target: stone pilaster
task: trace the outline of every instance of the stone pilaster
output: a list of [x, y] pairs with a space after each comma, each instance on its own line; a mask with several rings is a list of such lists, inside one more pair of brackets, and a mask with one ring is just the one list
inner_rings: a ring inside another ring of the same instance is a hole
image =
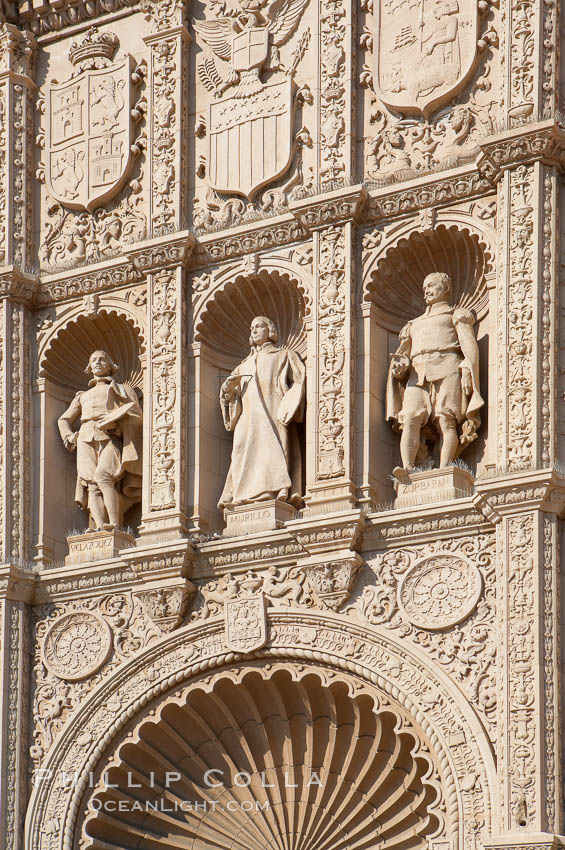
[[320, 73], [319, 178], [320, 188], [325, 191], [344, 185], [348, 185], [355, 180], [354, 142], [355, 61], [356, 52], [355, 35], [355, 16], [356, 4], [338, 0], [320, 0], [319, 12], [320, 26], [319, 43], [320, 59]]
[[322, 229], [315, 234], [315, 278], [317, 285], [315, 296], [315, 321], [313, 331], [315, 342], [315, 369], [312, 376], [314, 384], [309, 387], [308, 403], [313, 414], [310, 418], [307, 478], [307, 506], [312, 512], [342, 510], [353, 505], [353, 447], [354, 425], [352, 411], [354, 392], [354, 312], [352, 308], [354, 279], [354, 224], [348, 223]]
[[30, 557], [30, 521], [31, 455], [30, 444], [31, 432], [30, 399], [29, 312], [25, 305], [5, 297], [0, 299], [0, 415], [3, 425], [0, 435], [0, 563], [20, 563]]
[[559, 88], [559, 16], [560, 4], [546, 0], [513, 0], [501, 5], [503, 25], [501, 49], [501, 77], [503, 81], [502, 102], [502, 114], [504, 123], [509, 127], [553, 117], [558, 106]]
[[497, 524], [497, 595], [500, 600], [497, 654], [500, 660], [498, 689], [497, 748], [498, 789], [496, 834], [486, 843], [497, 847], [551, 846], [555, 837], [563, 833], [560, 694], [560, 669], [561, 665], [559, 597], [561, 519], [563, 490], [561, 481], [555, 473], [534, 471], [517, 476], [477, 482], [477, 486], [501, 519]]
[[149, 73], [150, 85], [149, 122], [151, 139], [149, 156], [151, 181], [150, 224], [152, 236], [156, 236], [181, 229], [187, 220], [188, 154], [188, 108], [187, 103], [188, 69], [188, 48], [191, 38], [184, 24], [183, 4], [179, 3], [151, 4], [149, 15], [154, 33], [144, 39], [150, 50], [150, 64]]
[[30, 668], [30, 609], [25, 600], [33, 584], [32, 576], [12, 567], [0, 570], [0, 736], [2, 743], [0, 754], [0, 845], [7, 850], [23, 850], [22, 832], [28, 794], [27, 766]]
[[33, 153], [34, 138], [33, 127], [33, 103], [36, 87], [32, 79], [34, 54], [36, 49], [35, 39], [30, 33], [21, 31], [11, 24], [0, 24], [0, 267], [17, 267], [21, 272], [29, 271], [33, 263], [32, 231], [33, 227], [32, 207]]
[[186, 288], [185, 271], [181, 266], [149, 272], [148, 301], [149, 351], [144, 422], [144, 468], [142, 512], [143, 522], [140, 533], [145, 543], [180, 536], [187, 528], [186, 509], [186, 455], [187, 449], [186, 370], [187, 366], [186, 337]]
[[521, 469], [546, 468], [558, 460], [557, 435], [558, 371], [556, 339], [558, 228], [557, 177], [555, 168], [536, 162], [505, 170], [499, 188], [499, 200], [498, 357], [499, 371], [497, 383], [502, 390], [498, 396], [498, 438], [497, 461], [500, 470], [516, 471]]

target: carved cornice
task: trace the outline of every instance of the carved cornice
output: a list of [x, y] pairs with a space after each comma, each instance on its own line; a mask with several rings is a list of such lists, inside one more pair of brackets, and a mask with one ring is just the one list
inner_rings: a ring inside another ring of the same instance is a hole
[[37, 48], [37, 44], [33, 35], [27, 32], [23, 32], [12, 24], [0, 23], [0, 75], [9, 74], [17, 76], [21, 82], [30, 83], [33, 72], [34, 55]]
[[322, 195], [309, 197], [293, 201], [289, 205], [289, 209], [308, 231], [326, 226], [335, 222], [356, 221], [361, 220], [368, 198], [368, 193], [362, 183], [354, 186], [337, 189]]
[[36, 304], [41, 306], [70, 299], [87, 294], [100, 292], [115, 289], [125, 285], [137, 283], [143, 278], [142, 273], [129, 261], [114, 261], [114, 263], [100, 264], [84, 267], [63, 273], [47, 276], [40, 279], [40, 283], [34, 300]]
[[129, 259], [132, 265], [140, 274], [169, 267], [190, 266], [195, 252], [196, 242], [193, 236], [186, 231], [169, 236], [165, 236], [143, 243], [136, 243], [134, 247], [126, 247], [123, 252]]
[[0, 297], [7, 297], [13, 300], [27, 303], [31, 303], [36, 297], [38, 288], [38, 278], [33, 275], [26, 275], [13, 266], [0, 268]]
[[7, 599], [29, 603], [33, 600], [34, 595], [38, 579], [38, 575], [34, 572], [30, 570], [24, 570], [12, 564], [3, 564], [0, 568], [0, 599]]
[[187, 539], [179, 542], [169, 542], [159, 545], [154, 545], [143, 547], [139, 547], [123, 554], [123, 560], [128, 563], [138, 577], [146, 581], [169, 579], [188, 578], [192, 571], [192, 567], [196, 553], [191, 543]]
[[489, 508], [499, 515], [506, 513], [527, 510], [538, 509], [564, 516], [565, 510], [565, 479], [558, 471], [550, 469], [523, 471], [508, 475], [475, 481], [475, 488], [477, 492], [486, 502]]
[[293, 215], [288, 214], [264, 220], [246, 223], [230, 230], [210, 233], [204, 233], [197, 235], [198, 245], [198, 264], [204, 265], [208, 262], [219, 262], [247, 254], [272, 248], [277, 248], [290, 243], [304, 240], [308, 235], [307, 231]]
[[482, 152], [477, 162], [477, 166], [481, 174], [492, 181], [498, 180], [505, 168], [541, 160], [544, 164], [555, 165], [562, 170], [565, 166], [565, 130], [554, 119], [522, 127], [514, 131], [491, 137], [480, 145]]
[[426, 208], [450, 204], [491, 193], [493, 186], [491, 178], [476, 171], [476, 167], [472, 165], [447, 174], [433, 174], [416, 185], [391, 187], [371, 191], [364, 213], [365, 223], [374, 223], [385, 219], [389, 220], [397, 216], [417, 212]]
[[327, 553], [333, 553], [332, 557], [338, 557], [338, 550], [358, 550], [361, 546], [364, 533], [366, 529], [366, 517], [359, 509], [341, 513], [313, 515], [288, 522], [285, 526], [292, 536], [302, 547], [305, 553], [311, 556]]
[[130, 13], [139, 6], [141, 0], [81, 0], [63, 3], [52, 0], [47, 0], [39, 5], [30, 3], [29, 8], [19, 13], [19, 21], [26, 30], [30, 30], [36, 37], [47, 36], [60, 31], [66, 28], [88, 23], [103, 17], [111, 20], [115, 17]]

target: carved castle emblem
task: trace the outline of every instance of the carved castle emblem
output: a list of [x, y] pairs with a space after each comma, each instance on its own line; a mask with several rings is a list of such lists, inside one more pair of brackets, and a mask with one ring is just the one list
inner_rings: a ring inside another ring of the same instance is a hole
[[[259, 10], [264, 3], [254, 3], [254, 9], [235, 11], [234, 16], [194, 23], [195, 31], [220, 59], [229, 63], [227, 79], [221, 78], [213, 58], [203, 60], [197, 69], [203, 85], [217, 98], [209, 105], [207, 128], [208, 146], [208, 177], [211, 187], [217, 191], [235, 193], [252, 199], [262, 187], [284, 174], [290, 166], [293, 154], [294, 116], [297, 100], [293, 77], [305, 46], [300, 43], [289, 68], [281, 64], [278, 48], [289, 40], [297, 28], [308, 0], [275, 0], [262, 14]], [[260, 79], [263, 71], [282, 72], [266, 84]], [[224, 92], [231, 88], [231, 95], [224, 97]]]
[[101, 33], [93, 26], [80, 43], [74, 42], [69, 51], [69, 57], [76, 70], [66, 82], [52, 82], [47, 91], [47, 119], [46, 133], [47, 155], [46, 180], [50, 195], [67, 208], [92, 211], [118, 192], [126, 181], [133, 156], [132, 151], [134, 124], [132, 113], [132, 67], [129, 55], [112, 62], [119, 43], [117, 37], [109, 33]]
[[467, 81], [474, 68], [478, 51], [478, 0], [379, 0], [376, 4], [376, 17], [377, 37], [375, 90], [384, 103], [391, 108], [405, 113], [429, 115], [454, 95]]
[[233, 651], [240, 652], [250, 652], [260, 648], [266, 643], [267, 637], [266, 608], [266, 602], [264, 594], [257, 594], [231, 599], [226, 599], [224, 612], [225, 618], [225, 637], [227, 647]]

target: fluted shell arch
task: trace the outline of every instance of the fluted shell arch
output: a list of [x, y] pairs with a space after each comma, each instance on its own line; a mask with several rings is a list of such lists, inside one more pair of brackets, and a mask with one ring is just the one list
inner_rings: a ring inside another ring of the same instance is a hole
[[132, 319], [115, 311], [102, 309], [95, 315], [79, 315], [66, 323], [52, 338], [41, 356], [39, 367], [39, 375], [66, 389], [78, 390], [86, 388], [88, 380], [84, 370], [93, 351], [100, 349], [106, 350], [118, 365], [117, 380], [130, 382], [135, 387], [141, 389], [143, 374], [139, 356], [144, 349], [142, 335]]
[[251, 321], [255, 316], [263, 315], [273, 320], [278, 329], [279, 344], [294, 349], [305, 359], [306, 353], [306, 334], [304, 320], [308, 310], [308, 300], [306, 294], [288, 274], [264, 270], [255, 275], [238, 275], [213, 293], [195, 320], [194, 336], [195, 341], [204, 343], [209, 350], [218, 354], [221, 359], [238, 364], [249, 352], [249, 332]]
[[[358, 684], [344, 675], [326, 683], [311, 669], [294, 676], [280, 665], [222, 674], [204, 683], [196, 683], [174, 699], [169, 699], [128, 733], [109, 762], [99, 767], [98, 784], [83, 801], [86, 814], [79, 844], [81, 850], [172, 850], [368, 850], [374, 848], [404, 850], [427, 847], [431, 837], [449, 837], [440, 773], [423, 734], [402, 709], [359, 690]], [[203, 779], [208, 770], [216, 771], [208, 776], [210, 788]]]
[[450, 275], [452, 281], [451, 304], [475, 311], [476, 318], [481, 320], [488, 310], [487, 276], [493, 269], [493, 259], [489, 248], [480, 236], [466, 228], [455, 225], [441, 224], [432, 229], [416, 230], [398, 239], [389, 247], [384, 247], [381, 256], [377, 255], [366, 284], [366, 298], [377, 306], [377, 322], [387, 329], [396, 332], [409, 320], [422, 313], [426, 306], [422, 292], [422, 283], [426, 276], [433, 272], [444, 272]]

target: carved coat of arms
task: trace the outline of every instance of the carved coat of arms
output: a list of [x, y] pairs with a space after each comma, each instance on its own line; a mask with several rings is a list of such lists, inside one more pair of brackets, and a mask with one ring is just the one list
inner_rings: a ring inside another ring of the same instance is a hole
[[[262, 14], [259, 10], [261, 2], [250, 9], [236, 11], [233, 16], [194, 23], [195, 31], [219, 58], [229, 63], [228, 76], [223, 80], [212, 58], [200, 62], [198, 70], [202, 83], [216, 98], [209, 106], [207, 129], [208, 141], [208, 176], [211, 187], [217, 191], [242, 195], [251, 200], [268, 183], [283, 175], [290, 167], [293, 151], [293, 128], [296, 99], [293, 90], [293, 76], [296, 63], [285, 69], [280, 61], [278, 48], [290, 39], [297, 27], [308, 0], [276, 0]], [[281, 72], [265, 84], [261, 79], [262, 71]], [[228, 88], [232, 89], [230, 96], [222, 96]]]
[[133, 137], [131, 59], [128, 55], [113, 61], [118, 44], [116, 36], [91, 28], [82, 42], [73, 44], [68, 54], [76, 70], [66, 82], [52, 82], [47, 91], [46, 145], [47, 149], [46, 180], [50, 195], [69, 209], [92, 211], [116, 193], [126, 181], [132, 157], [131, 147]]
[[474, 69], [478, 50], [478, 0], [379, 0], [375, 3], [377, 34], [375, 89], [384, 104], [396, 110], [407, 113], [429, 115], [454, 95], [466, 82]]
[[225, 601], [225, 626], [226, 644], [229, 649], [239, 652], [250, 652], [263, 646], [267, 639], [266, 606], [264, 594], [255, 594]]

